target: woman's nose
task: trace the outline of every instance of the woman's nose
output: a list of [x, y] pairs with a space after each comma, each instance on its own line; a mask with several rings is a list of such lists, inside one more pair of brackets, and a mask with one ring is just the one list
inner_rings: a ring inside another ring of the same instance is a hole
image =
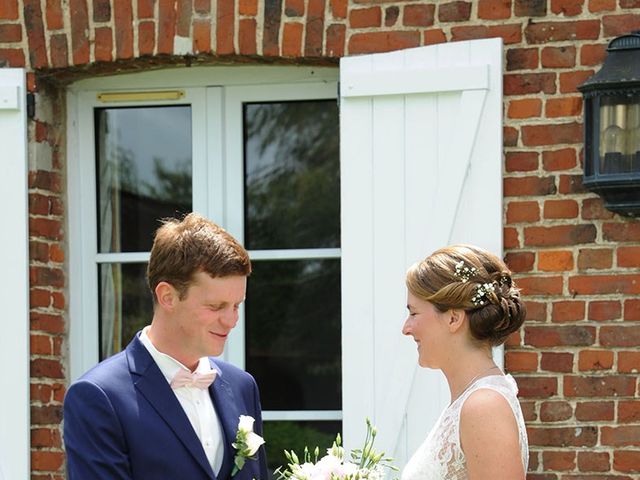
[[405, 320], [402, 330], [402, 333], [405, 335], [411, 335], [410, 317]]

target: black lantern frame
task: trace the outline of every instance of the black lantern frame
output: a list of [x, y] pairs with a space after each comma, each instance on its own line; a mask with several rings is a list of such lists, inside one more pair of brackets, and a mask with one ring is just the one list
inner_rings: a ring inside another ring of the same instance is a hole
[[640, 30], [617, 38], [611, 41], [607, 49], [608, 54], [601, 69], [578, 88], [582, 93], [584, 98], [584, 186], [600, 195], [604, 199], [606, 208], [622, 215], [640, 216]]

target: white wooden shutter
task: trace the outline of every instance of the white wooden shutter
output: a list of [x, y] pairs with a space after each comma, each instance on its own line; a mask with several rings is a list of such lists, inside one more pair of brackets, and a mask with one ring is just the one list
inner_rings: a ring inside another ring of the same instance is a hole
[[0, 68], [0, 143], [2, 150], [0, 161], [2, 172], [0, 176], [0, 197], [3, 207], [3, 232], [0, 236], [0, 262], [3, 280], [0, 290], [0, 304], [2, 308], [2, 333], [0, 337], [0, 364], [6, 367], [3, 372], [3, 383], [8, 387], [2, 389], [0, 408], [0, 477], [10, 479], [29, 478], [30, 427], [29, 412], [29, 300], [28, 261], [28, 227], [26, 121], [26, 106], [25, 73], [23, 69]]
[[449, 400], [449, 390], [441, 373], [418, 368], [415, 342], [400, 333], [406, 314], [405, 269], [438, 248], [453, 243], [474, 243], [502, 255], [502, 42], [500, 38], [437, 45], [387, 53], [343, 58], [340, 67], [342, 255], [343, 432], [347, 448], [359, 447], [365, 435], [365, 417], [369, 416], [379, 429], [377, 445], [402, 465], [421, 442]]

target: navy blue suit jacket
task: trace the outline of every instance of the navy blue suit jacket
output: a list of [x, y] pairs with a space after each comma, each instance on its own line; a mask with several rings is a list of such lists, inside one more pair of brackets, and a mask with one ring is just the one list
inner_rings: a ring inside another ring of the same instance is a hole
[[[254, 431], [262, 435], [261, 410], [257, 385], [249, 374], [225, 362], [211, 359], [212, 365], [217, 366], [220, 373], [209, 390], [223, 429], [224, 443], [224, 457], [220, 472], [216, 476], [209, 465], [203, 448], [185, 413], [167, 381], [147, 350], [136, 335], [126, 350], [103, 361], [71, 385], [66, 394], [64, 405], [64, 440], [67, 457], [67, 472], [70, 480], [159, 480], [163, 479], [214, 480], [228, 480], [231, 476], [235, 451], [231, 445], [235, 438], [240, 414], [255, 417]], [[233, 480], [268, 480], [264, 446], [259, 449], [258, 460], [249, 460]]]

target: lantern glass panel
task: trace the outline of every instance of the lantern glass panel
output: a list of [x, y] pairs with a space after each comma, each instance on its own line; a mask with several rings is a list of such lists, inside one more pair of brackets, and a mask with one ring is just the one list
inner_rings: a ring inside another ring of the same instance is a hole
[[599, 170], [601, 174], [608, 174], [629, 173], [640, 169], [640, 95], [632, 96], [605, 96], [600, 99], [599, 126]]

